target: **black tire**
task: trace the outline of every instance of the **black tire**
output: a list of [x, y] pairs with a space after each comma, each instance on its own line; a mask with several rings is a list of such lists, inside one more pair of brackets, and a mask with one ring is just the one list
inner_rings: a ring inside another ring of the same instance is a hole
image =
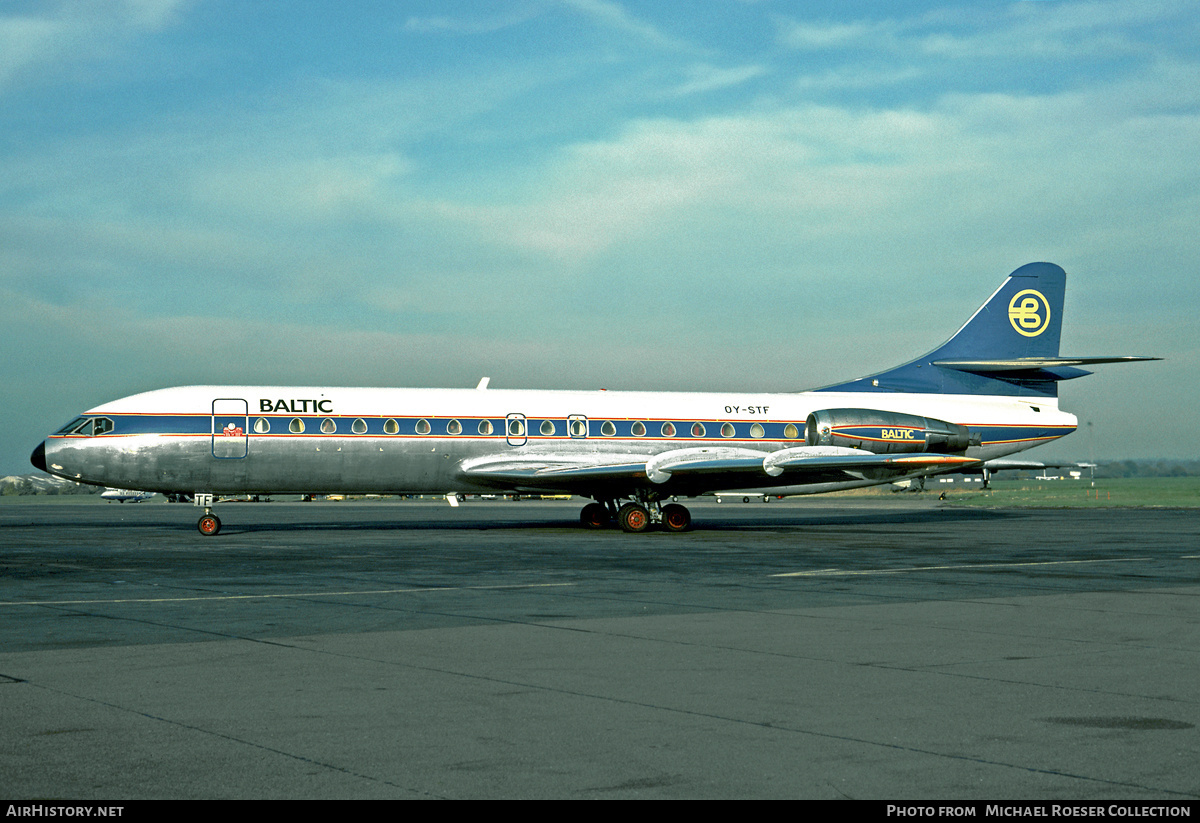
[[593, 502], [583, 507], [580, 516], [581, 523], [587, 528], [596, 529], [606, 528], [611, 523], [611, 518], [608, 511], [602, 504]]
[[649, 528], [650, 522], [649, 511], [644, 507], [635, 503], [627, 503], [618, 511], [618, 522], [622, 529], [629, 533], [643, 533]]
[[670, 504], [662, 508], [663, 526], [666, 531], [676, 533], [686, 531], [690, 526], [691, 518], [689, 510], [684, 506], [676, 504]]
[[205, 514], [198, 520], [197, 527], [200, 533], [206, 536], [213, 536], [219, 533], [221, 526], [221, 521], [216, 515], [210, 514]]

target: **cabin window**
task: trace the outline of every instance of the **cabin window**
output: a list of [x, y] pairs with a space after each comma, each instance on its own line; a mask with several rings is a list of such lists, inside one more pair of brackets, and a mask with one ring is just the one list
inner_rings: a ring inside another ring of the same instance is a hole
[[601, 426], [601, 435], [607, 437], [612, 437], [616, 435], [616, 427], [612, 421], [604, 421]]
[[458, 435], [462, 433], [462, 426], [459, 420], [453, 419], [447, 422], [446, 429], [447, 434], [452, 435]]
[[765, 434], [765, 430], [762, 424], [755, 422], [750, 429], [750, 436], [753, 438], [763, 438]]
[[399, 426], [396, 420], [392, 419], [387, 419], [384, 424], [384, 433], [391, 435], [398, 434], [399, 430]]
[[351, 426], [351, 431], [356, 434], [363, 434], [367, 432], [368, 428], [366, 422], [361, 418], [359, 418], [354, 420]]
[[480, 421], [478, 425], [478, 433], [481, 435], [491, 435], [493, 432], [493, 426], [491, 421], [485, 419]]
[[510, 418], [508, 422], [508, 437], [521, 437], [525, 435], [524, 421], [520, 418]]
[[699, 422], [694, 422], [691, 428], [691, 435], [694, 437], [704, 437], [706, 433], [705, 427]]
[[662, 437], [674, 437], [676, 434], [676, 429], [672, 422], [668, 421], [663, 423], [661, 430]]
[[646, 435], [646, 427], [644, 423], [640, 421], [635, 421], [631, 427], [631, 434], [636, 437], [642, 437]]
[[417, 435], [428, 435], [431, 431], [431, 424], [425, 419], [419, 419], [416, 423], [415, 430]]
[[722, 437], [731, 438], [735, 436], [735, 428], [732, 423], [726, 422], [721, 427], [720, 433]]
[[570, 419], [569, 430], [570, 436], [576, 438], [583, 438], [587, 436], [587, 426], [586, 419], [575, 417]]
[[290, 422], [289, 427], [289, 432], [297, 434], [305, 432], [305, 426], [303, 420], [299, 418], [293, 418]]
[[336, 432], [337, 428], [335, 421], [329, 417], [322, 420], [320, 429], [323, 434], [331, 434]]
[[539, 431], [542, 436], [552, 436], [556, 434], [556, 428], [554, 422], [550, 420], [544, 420], [541, 424]]
[[256, 419], [253, 425], [253, 430], [255, 433], [262, 434], [269, 433], [270, 429], [270, 422], [265, 418], [261, 417]]
[[797, 427], [794, 423], [788, 423], [784, 429], [784, 439], [797, 439], [799, 436], [799, 431]]

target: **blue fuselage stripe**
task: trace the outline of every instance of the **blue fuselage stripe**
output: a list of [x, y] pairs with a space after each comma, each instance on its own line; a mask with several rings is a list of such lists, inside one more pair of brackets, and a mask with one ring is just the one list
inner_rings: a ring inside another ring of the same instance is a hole
[[[255, 437], [376, 437], [507, 438], [506, 417], [327, 416], [280, 415], [216, 415], [218, 437], [228, 421], [242, 430], [236, 433]], [[589, 418], [586, 440], [716, 440], [757, 442], [772, 441], [799, 443], [804, 441], [804, 421], [730, 420], [606, 420]], [[213, 434], [214, 416], [209, 414], [152, 415], [109, 415], [114, 428], [99, 437], [114, 438], [123, 436], [153, 434], [168, 436], [209, 436]], [[1019, 443], [1056, 439], [1072, 432], [1075, 427], [1061, 426], [967, 425], [972, 434], [978, 434], [983, 444]], [[531, 440], [571, 439], [566, 418], [526, 417], [522, 437]], [[541, 434], [542, 423], [548, 420], [554, 425], [554, 434]], [[491, 424], [491, 433], [481, 435], [479, 427], [484, 420]], [[733, 426], [733, 433], [725, 437], [721, 428], [727, 423]], [[674, 435], [663, 434], [663, 426], [669, 422], [674, 429]], [[357, 420], [365, 424], [365, 431], [356, 432], [352, 429]], [[704, 434], [692, 434], [697, 421], [704, 426]], [[51, 435], [53, 439], [79, 438], [85, 435]], [[322, 431], [322, 424], [332, 420], [333, 431]], [[294, 420], [302, 421], [303, 431], [293, 431]], [[459, 425], [458, 434], [449, 433], [452, 422]], [[639, 424], [643, 434], [634, 434], [634, 427]]]

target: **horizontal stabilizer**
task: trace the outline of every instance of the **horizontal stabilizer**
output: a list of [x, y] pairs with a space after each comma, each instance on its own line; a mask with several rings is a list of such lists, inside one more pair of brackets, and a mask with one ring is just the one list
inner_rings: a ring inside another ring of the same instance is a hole
[[1133, 356], [1119, 356], [1115, 357], [1035, 357], [989, 360], [933, 360], [932, 365], [968, 372], [979, 373], [1022, 371], [1115, 363], [1161, 360], [1157, 357]]
[[1149, 357], [1059, 357], [1059, 349], [1066, 274], [1060, 267], [1049, 263], [1032, 263], [1015, 270], [979, 310], [947, 342], [922, 357], [878, 374], [825, 388], [819, 391], [894, 393], [929, 393], [1057, 398], [1058, 383], [1090, 374], [1079, 366], [1160, 359]]

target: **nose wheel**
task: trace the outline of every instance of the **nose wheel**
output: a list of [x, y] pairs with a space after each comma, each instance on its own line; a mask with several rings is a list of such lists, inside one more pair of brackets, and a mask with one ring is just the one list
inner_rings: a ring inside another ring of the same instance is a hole
[[206, 513], [199, 518], [197, 525], [199, 532], [206, 536], [212, 536], [219, 533], [221, 526], [221, 520], [215, 515], [210, 513]]
[[204, 536], [212, 536], [219, 533], [221, 526], [221, 521], [211, 510], [214, 500], [214, 494], [205, 492], [196, 492], [193, 497], [193, 505], [203, 507], [204, 512], [197, 522], [198, 531]]

